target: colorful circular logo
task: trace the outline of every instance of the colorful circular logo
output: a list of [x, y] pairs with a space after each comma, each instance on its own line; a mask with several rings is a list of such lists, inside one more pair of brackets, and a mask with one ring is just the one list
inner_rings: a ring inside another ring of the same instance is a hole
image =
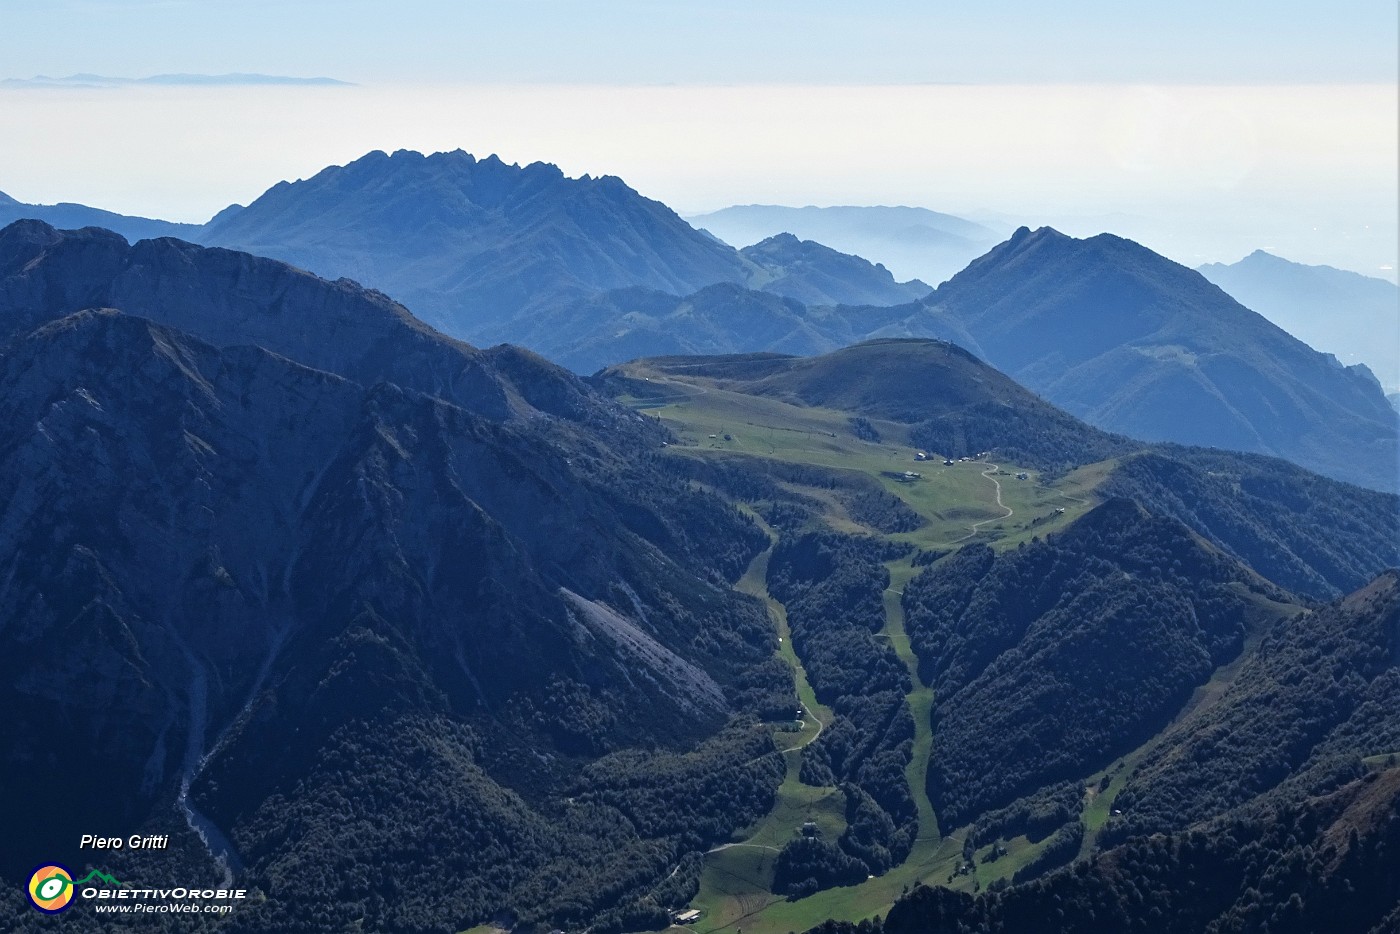
[[53, 914], [61, 912], [69, 907], [75, 894], [71, 871], [61, 865], [49, 864], [37, 868], [30, 877], [27, 891], [29, 898], [36, 909], [42, 912]]

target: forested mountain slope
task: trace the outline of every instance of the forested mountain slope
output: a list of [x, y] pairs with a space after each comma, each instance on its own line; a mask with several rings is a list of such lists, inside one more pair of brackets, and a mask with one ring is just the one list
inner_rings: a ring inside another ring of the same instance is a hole
[[[1364, 831], [1353, 864], [1318, 863], [1315, 831], [1361, 800], [1356, 816], [1393, 806], [1393, 794], [1371, 797], [1356, 780], [1387, 761], [1395, 727], [1392, 597], [1397, 513], [1395, 497], [1322, 478], [1274, 458], [1137, 442], [1106, 434], [1056, 410], [957, 346], [926, 340], [882, 340], [807, 359], [773, 354], [654, 358], [607, 369], [594, 380], [674, 432], [665, 455], [701, 484], [762, 516], [776, 542], [765, 563], [768, 596], [784, 611], [805, 711], [821, 718], [819, 733], [797, 749], [773, 810], [725, 849], [708, 853], [695, 905], [713, 930], [787, 932], [825, 918], [867, 919], [914, 889], [892, 912], [913, 930], [1027, 930], [1048, 913], [1067, 930], [1135, 929], [1234, 930], [1242, 918], [1321, 918], [1333, 909], [1364, 933], [1394, 909], [1392, 895], [1341, 903], [1348, 879], [1374, 880], [1386, 872], [1388, 829], [1378, 823]], [[1318, 894], [1317, 914], [1274, 915], [1293, 892]], [[1379, 574], [1372, 588], [1330, 607], [1311, 602]], [[1124, 880], [1094, 875], [1109, 863], [1133, 867]]]
[[1391, 571], [1356, 593], [1311, 614], [1284, 618], [1272, 627], [1219, 703], [1162, 743], [1135, 769], [1102, 838], [1107, 846], [1072, 866], [1026, 884], [1003, 886], [975, 897], [941, 888], [917, 888], [875, 922], [823, 924], [814, 930], [826, 934], [1018, 932], [1031, 929], [1062, 934], [1108, 930], [1168, 930], [1196, 934], [1248, 931], [1390, 934], [1400, 923], [1400, 877], [1394, 866], [1400, 847], [1400, 768], [1396, 768], [1397, 709], [1395, 689], [1400, 663], [1400, 577]]
[[923, 679], [935, 690], [934, 729], [935, 755], [929, 769], [929, 795], [942, 817], [956, 826], [1052, 783], [1089, 775], [1160, 731], [1213, 671], [1239, 655], [1259, 597], [1285, 601], [1286, 597], [1198, 539], [1176, 520], [1154, 517], [1132, 502], [1110, 499], [1064, 531], [998, 556], [985, 546], [970, 545], [912, 580], [903, 593], [907, 625]]
[[[459, 930], [507, 910], [556, 925], [658, 912], [648, 897], [683, 860], [766, 808], [781, 768], [755, 718], [793, 707], [791, 676], [771, 659], [777, 641], [759, 605], [729, 587], [765, 539], [747, 518], [647, 461], [665, 433], [552, 365], [509, 347], [483, 352], [436, 335], [382, 296], [253, 257], [166, 240], [131, 245], [104, 231], [59, 232], [31, 222], [0, 231], [0, 391], [0, 697], [12, 716], [0, 733], [0, 793], [45, 819], [12, 823], [0, 875], [18, 881], [38, 857], [84, 864], [77, 837], [99, 824], [172, 836], [168, 860], [114, 853], [107, 872], [153, 883], [180, 871], [215, 882], [227, 865], [258, 895], [258, 906], [231, 919], [237, 931], [317, 931], [363, 921], [380, 930]], [[432, 899], [394, 897], [387, 879], [463, 879]]]

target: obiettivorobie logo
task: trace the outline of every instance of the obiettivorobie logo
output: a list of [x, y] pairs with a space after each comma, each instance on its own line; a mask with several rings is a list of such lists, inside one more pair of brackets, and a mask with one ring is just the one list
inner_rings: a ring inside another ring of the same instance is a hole
[[53, 914], [59, 913], [71, 906], [75, 888], [96, 880], [108, 885], [121, 886], [122, 882], [94, 868], [82, 880], [74, 881], [72, 872], [62, 865], [48, 864], [35, 869], [30, 878], [27, 890], [30, 901], [38, 911]]
[[95, 902], [95, 911], [111, 913], [194, 912], [224, 913], [232, 909], [232, 901], [246, 899], [246, 889], [186, 887], [143, 888], [124, 883], [104, 872], [94, 869], [78, 880], [66, 866], [57, 863], [38, 866], [30, 876], [26, 891], [31, 903], [36, 910], [48, 914], [57, 914], [71, 908], [76, 896]]

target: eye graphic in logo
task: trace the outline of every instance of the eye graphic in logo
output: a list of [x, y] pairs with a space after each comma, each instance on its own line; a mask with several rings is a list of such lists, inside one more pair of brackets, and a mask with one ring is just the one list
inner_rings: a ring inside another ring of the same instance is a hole
[[58, 913], [69, 907], [74, 895], [74, 886], [71, 872], [65, 867], [54, 864], [38, 867], [31, 875], [27, 889], [29, 897], [35, 908], [42, 912], [53, 914]]

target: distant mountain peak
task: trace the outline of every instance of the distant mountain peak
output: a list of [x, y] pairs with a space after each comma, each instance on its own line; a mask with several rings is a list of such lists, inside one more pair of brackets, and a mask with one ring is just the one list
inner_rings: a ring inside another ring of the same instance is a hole
[[762, 275], [755, 284], [763, 289], [796, 298], [810, 304], [830, 304], [833, 297], [837, 303], [857, 305], [896, 305], [918, 300], [932, 291], [930, 286], [917, 279], [899, 284], [884, 266], [837, 250], [813, 240], [801, 239], [790, 232], [782, 232], [740, 251], [740, 255], [762, 268]]
[[374, 151], [344, 165], [327, 167], [309, 179], [277, 184], [242, 210], [219, 218], [202, 229], [201, 241], [275, 257], [332, 278], [345, 275], [405, 299], [426, 320], [464, 339], [487, 339], [491, 328], [531, 309], [573, 301], [593, 292], [638, 286], [681, 295], [717, 281], [746, 281], [749, 266], [729, 247], [698, 233], [665, 205], [640, 195], [615, 176], [570, 178], [556, 165], [538, 160], [522, 167], [493, 154], [480, 159], [460, 149], [449, 152]]
[[686, 218], [726, 242], [738, 247], [756, 244], [782, 231], [886, 266], [898, 279], [916, 278], [929, 282], [938, 282], [948, 278], [1004, 239], [1003, 229], [993, 229], [970, 220], [914, 206], [790, 206], [753, 204], [733, 206]]
[[1400, 387], [1400, 359], [1394, 351], [1400, 343], [1400, 290], [1392, 281], [1326, 265], [1303, 264], [1259, 248], [1235, 263], [1211, 263], [1198, 266], [1196, 270], [1235, 299], [1319, 351], [1331, 353], [1347, 366], [1363, 363], [1388, 391]]
[[[1286, 269], [1287, 267], [1303, 266], [1263, 249], [1256, 249], [1233, 264], [1219, 262], [1202, 264], [1196, 268], [1199, 273], [1208, 274], [1217, 270], [1227, 270], [1236, 268], [1257, 270], [1265, 274]], [[1329, 268], [1327, 267], [1307, 267], [1302, 268]]]
[[210, 225], [226, 220], [244, 209], [244, 205], [235, 203], [229, 205], [217, 213], [209, 222]]
[[1033, 229], [1023, 225], [1014, 232], [1009, 239], [989, 253], [988, 257], [1000, 253], [1004, 255], [1047, 248], [1060, 248], [1076, 243], [1089, 243], [1099, 241], [1100, 237], [1112, 237], [1104, 233], [1097, 237], [1080, 240], [1062, 233], [1049, 225]]
[[12, 78], [0, 79], [0, 87], [53, 89], [70, 88], [88, 89], [99, 88], [106, 89], [133, 86], [294, 86], [349, 87], [353, 83], [327, 77], [303, 77], [249, 73], [231, 73], [214, 75], [184, 73], [162, 74], [138, 78], [117, 77], [87, 73], [79, 73], [61, 77], [38, 75], [31, 78]]
[[1149, 248], [1131, 239], [1107, 232], [1085, 237], [1074, 237], [1047, 225], [1032, 230], [1022, 225], [1010, 238], [970, 264], [967, 271], [978, 269], [985, 271], [1007, 261], [1021, 262], [1023, 258], [1034, 257], [1037, 263], [1081, 263], [1095, 256], [1100, 263], [1111, 263], [1124, 273], [1132, 271], [1152, 277], [1163, 275], [1194, 278], [1191, 270], [1154, 252]]
[[1028, 240], [1035, 241], [1066, 241], [1075, 239], [1047, 225], [1033, 229], [1022, 224], [1011, 236], [1010, 242], [1020, 242]]

